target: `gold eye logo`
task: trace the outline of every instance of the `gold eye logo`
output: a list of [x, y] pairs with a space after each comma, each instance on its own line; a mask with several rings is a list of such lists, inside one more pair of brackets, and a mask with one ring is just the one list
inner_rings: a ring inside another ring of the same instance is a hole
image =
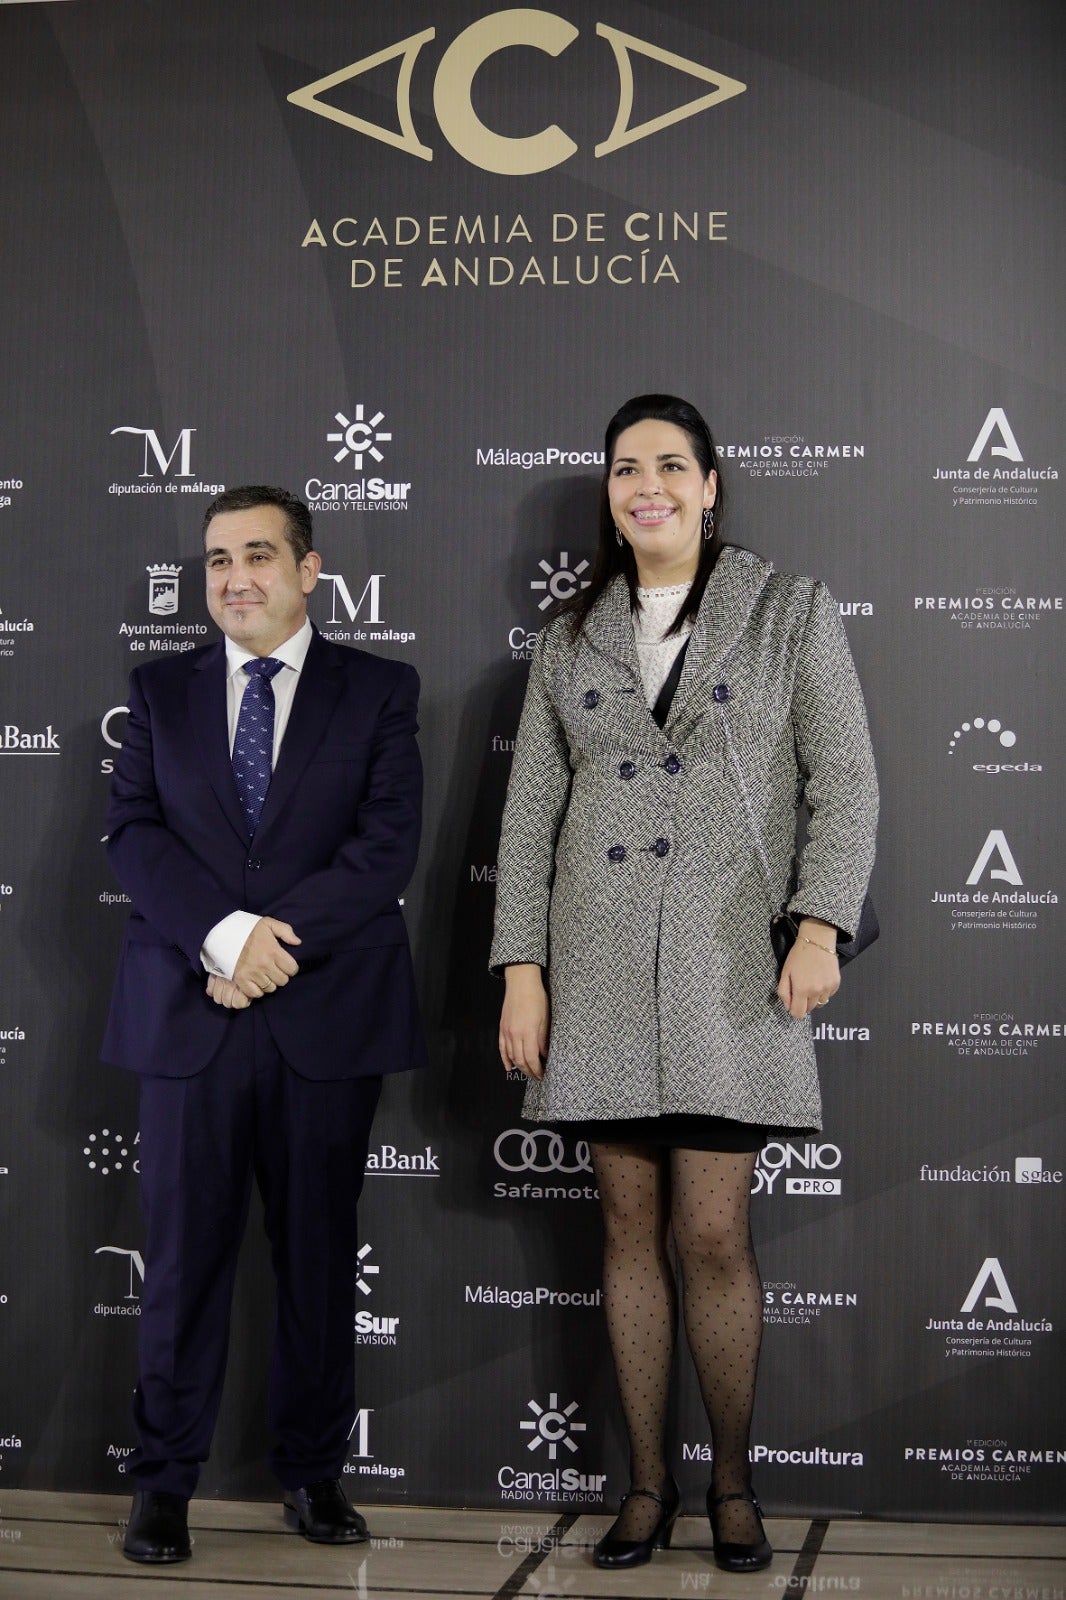
[[[475, 76], [490, 56], [520, 45], [558, 58], [578, 36], [580, 29], [562, 17], [539, 9], [517, 8], [489, 14], [466, 27], [444, 51], [434, 78], [433, 103], [439, 130], [453, 150], [477, 168], [502, 175], [524, 176], [556, 168], [577, 152], [579, 146], [556, 123], [523, 137], [505, 136], [489, 128], [474, 110], [472, 93]], [[618, 102], [614, 123], [606, 138], [594, 147], [598, 159], [745, 92], [745, 83], [603, 23], [596, 23], [596, 34], [611, 46], [618, 77]], [[429, 162], [435, 152], [418, 138], [411, 113], [411, 84], [416, 61], [424, 46], [437, 35], [432, 26], [289, 93], [290, 103]], [[712, 87], [655, 118], [631, 126], [634, 93], [634, 58], [644, 56]], [[397, 130], [375, 124], [331, 104], [322, 96], [395, 58], [399, 61], [396, 89]]]

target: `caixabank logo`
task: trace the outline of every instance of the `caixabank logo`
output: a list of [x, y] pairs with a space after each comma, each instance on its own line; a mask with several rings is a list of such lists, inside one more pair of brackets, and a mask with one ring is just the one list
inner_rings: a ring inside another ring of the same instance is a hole
[[503, 1464], [498, 1470], [496, 1479], [501, 1501], [558, 1505], [601, 1505], [607, 1474], [587, 1470], [575, 1461], [587, 1431], [587, 1424], [578, 1418], [579, 1404], [575, 1399], [561, 1405], [558, 1392], [551, 1392], [545, 1404], [532, 1397], [527, 1403], [526, 1414], [518, 1424], [519, 1435], [524, 1441], [528, 1465]]
[[948, 1358], [1002, 1358], [1018, 1360], [1030, 1360], [1054, 1329], [1050, 1318], [1020, 1308], [1000, 1257], [986, 1257], [981, 1263], [957, 1311], [952, 1315], [927, 1317], [923, 1331], [934, 1336], [938, 1345], [943, 1338], [944, 1355]]

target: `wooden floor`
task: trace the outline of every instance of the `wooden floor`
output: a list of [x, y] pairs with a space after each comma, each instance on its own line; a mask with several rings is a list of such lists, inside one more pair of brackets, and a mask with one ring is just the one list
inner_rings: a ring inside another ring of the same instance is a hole
[[787, 1592], [856, 1595], [865, 1600], [1063, 1600], [1066, 1595], [1066, 1528], [768, 1519], [767, 1531], [777, 1553], [770, 1569], [750, 1578], [719, 1573], [711, 1560], [706, 1523], [694, 1517], [679, 1520], [672, 1549], [632, 1574], [601, 1573], [590, 1564], [589, 1551], [608, 1519], [589, 1515], [524, 1514], [389, 1507], [371, 1508], [371, 1546], [328, 1548], [314, 1546], [284, 1528], [277, 1505], [194, 1500], [192, 1511], [193, 1558], [179, 1566], [147, 1571], [123, 1559], [121, 1549], [127, 1498], [0, 1491], [0, 1596], [8, 1600], [130, 1600], [151, 1594], [157, 1600], [324, 1600], [330, 1596], [430, 1600], [438, 1596], [512, 1600], [517, 1596], [600, 1597], [716, 1596], [723, 1600], [758, 1600]]

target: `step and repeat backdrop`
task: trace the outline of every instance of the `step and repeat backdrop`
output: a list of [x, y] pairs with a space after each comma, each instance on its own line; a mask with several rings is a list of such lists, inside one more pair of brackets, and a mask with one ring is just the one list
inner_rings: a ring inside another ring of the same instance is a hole
[[[367, 6], [332, 0], [63, 0], [0, 6], [3, 312], [0, 329], [0, 1487], [122, 1490], [142, 1277], [136, 1085], [97, 1060], [110, 977], [127, 909], [100, 842], [109, 776], [123, 739], [129, 668], [209, 640], [198, 528], [206, 502], [224, 485], [277, 481], [312, 503], [324, 569], [310, 608], [325, 635], [418, 667], [428, 808], [421, 862], [406, 899], [432, 1053], [431, 1071], [386, 1086], [361, 1213], [356, 1413], [346, 1471], [355, 1499], [489, 1506], [519, 1524], [524, 1510], [609, 1508], [628, 1481], [600, 1296], [598, 1207], [587, 1148], [564, 1135], [526, 1130], [494, 1046], [501, 987], [487, 973], [499, 820], [530, 652], [551, 603], [587, 581], [605, 420], [632, 393], [664, 389], [693, 399], [721, 442], [733, 540], [827, 582], [839, 602], [870, 705], [885, 800], [874, 892], [884, 931], [817, 1024], [827, 1111], [824, 1132], [769, 1144], [757, 1163], [752, 1211], [765, 1285], [766, 1337], [752, 1452], [758, 1491], [774, 1512], [1054, 1521], [1066, 1508], [1062, 1240], [1065, 1160], [1061, 687], [1066, 667], [1063, 24], [1057, 0], [856, 6], [853, 2], [552, 0], [546, 9], [434, 0]], [[269, 1259], [253, 1215], [235, 1303], [228, 1388], [205, 1494], [269, 1496], [263, 1415], [272, 1309]], [[672, 1458], [693, 1508], [709, 1479], [710, 1437], [685, 1357], [672, 1401]]]

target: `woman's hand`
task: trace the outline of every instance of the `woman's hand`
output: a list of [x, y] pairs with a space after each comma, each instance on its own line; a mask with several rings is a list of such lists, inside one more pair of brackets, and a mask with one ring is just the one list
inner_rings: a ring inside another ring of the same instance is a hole
[[815, 918], [805, 918], [800, 921], [797, 938], [783, 966], [776, 994], [793, 1018], [802, 1019], [817, 1007], [826, 1003], [840, 987], [839, 963], [835, 952], [836, 928]]
[[500, 1055], [505, 1069], [515, 1068], [531, 1078], [543, 1079], [548, 1046], [550, 1006], [541, 970], [537, 964], [515, 964], [505, 968], [506, 993], [500, 1021], [499, 1040]]

